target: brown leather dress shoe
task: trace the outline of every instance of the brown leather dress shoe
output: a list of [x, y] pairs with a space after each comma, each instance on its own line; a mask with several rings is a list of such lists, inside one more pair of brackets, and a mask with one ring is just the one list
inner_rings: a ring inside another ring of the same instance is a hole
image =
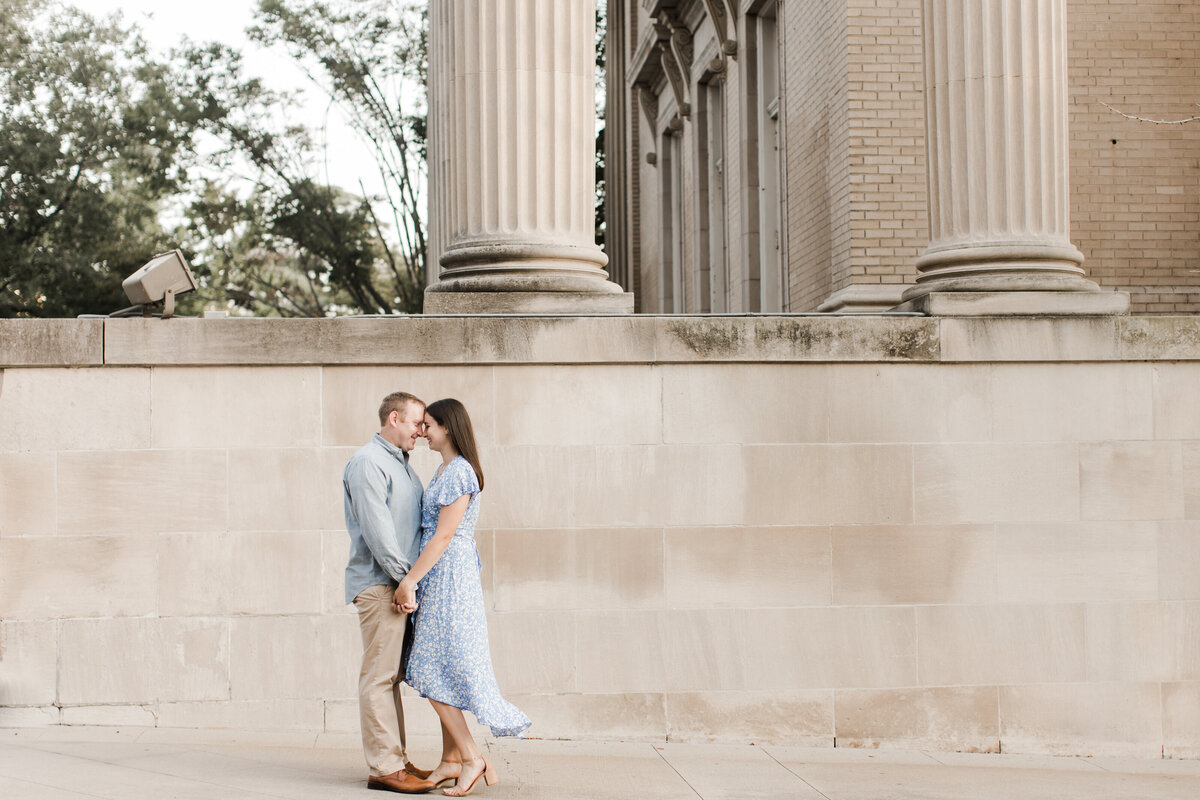
[[406, 761], [404, 767], [404, 771], [420, 779], [424, 780], [428, 779], [433, 770], [425, 770], [418, 768], [410, 762]]
[[417, 794], [429, 792], [436, 785], [431, 781], [420, 778], [410, 774], [403, 769], [394, 773], [382, 776], [369, 776], [367, 784], [367, 789], [390, 791], [400, 793]]

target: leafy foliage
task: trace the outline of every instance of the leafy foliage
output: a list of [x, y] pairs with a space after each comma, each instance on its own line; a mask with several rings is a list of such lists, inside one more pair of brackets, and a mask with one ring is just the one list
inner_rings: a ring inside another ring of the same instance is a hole
[[0, 316], [48, 316], [111, 311], [126, 304], [119, 282], [157, 252], [173, 246], [158, 222], [161, 198], [179, 190], [185, 178], [183, 164], [195, 110], [171, 91], [167, 69], [147, 57], [146, 45], [132, 30], [112, 21], [100, 21], [78, 10], [55, 8], [43, 13], [32, 0], [0, 0]]
[[[385, 189], [378, 207], [387, 208], [386, 219], [379, 219], [371, 202], [362, 208], [377, 233], [377, 242], [385, 267], [373, 273], [359, 272], [357, 282], [345, 280], [343, 285], [354, 295], [373, 299], [379, 312], [391, 310], [381, 292], [371, 290], [374, 276], [384, 280], [397, 307], [407, 311], [419, 311], [426, 275], [426, 227], [423, 219], [426, 145], [425, 83], [428, 65], [426, 3], [409, 0], [357, 0], [349, 3], [314, 0], [260, 0], [257, 25], [249, 31], [252, 38], [267, 46], [283, 46], [298, 63], [304, 65], [309, 78], [346, 112], [351, 125], [370, 146]], [[396, 236], [395, 247], [384, 234], [385, 229]]]

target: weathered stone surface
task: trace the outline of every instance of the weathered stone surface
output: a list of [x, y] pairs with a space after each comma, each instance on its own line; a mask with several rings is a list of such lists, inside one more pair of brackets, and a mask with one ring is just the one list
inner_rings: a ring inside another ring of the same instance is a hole
[[1164, 605], [1164, 628], [1166, 636], [1166, 644], [1165, 653], [1168, 665], [1168, 679], [1192, 681], [1200, 680], [1200, 602], [1178, 602]]
[[993, 438], [998, 441], [1021, 442], [1144, 440], [1153, 438], [1154, 418], [1152, 399], [1153, 369], [1147, 364], [1106, 364], [1102, 370], [1091, 364], [1077, 363], [994, 364], [990, 368], [989, 400], [994, 423]]
[[[223, 616], [233, 614], [309, 614], [321, 611], [322, 570], [320, 533], [312, 531], [164, 534], [159, 537], [158, 550], [159, 579], [157, 588], [159, 613], [168, 616]], [[347, 556], [342, 552], [343, 569]]]
[[634, 294], [625, 292], [619, 293], [568, 292], [548, 291], [442, 292], [426, 291], [424, 303], [424, 313], [434, 315], [483, 314], [626, 315], [634, 311]]
[[1082, 605], [993, 605], [989, 606], [920, 606], [916, 610], [921, 683], [927, 686], [964, 685], [994, 685], [1042, 681], [1049, 683], [1084, 680], [1084, 614]]
[[315, 446], [321, 442], [321, 373], [316, 367], [278, 367], [253, 369], [244, 367], [213, 367], [209, 368], [166, 368], [154, 370], [152, 423], [155, 448], [181, 448]]
[[830, 532], [826, 526], [801, 527], [782, 526], [778, 527], [718, 527], [668, 528], [665, 532], [665, 561], [664, 568], [667, 606], [673, 608], [747, 608], [825, 605], [830, 604]]
[[[324, 468], [323, 451], [315, 448], [262, 448], [229, 450], [229, 528], [236, 531], [301, 530], [322, 527], [332, 516], [331, 504], [341, 500], [341, 492], [327, 491], [341, 482], [332, 483]], [[342, 511], [339, 502], [335, 510]]]
[[996, 686], [856, 690], [840, 690], [835, 693], [835, 728], [838, 746], [873, 748], [883, 744], [925, 749], [944, 749], [972, 752], [998, 752], [1000, 742], [998, 696]]
[[[0, 367], [116, 365], [267, 365], [334, 364], [407, 365], [519, 363], [624, 363], [728, 361], [859, 361], [1200, 360], [1200, 324], [1192, 317], [949, 317], [793, 315], [730, 317], [686, 316], [413, 316], [312, 319], [214, 319], [0, 320]], [[104, 355], [96, 353], [103, 339]]]
[[938, 321], [912, 317], [843, 317], [815, 315], [810, 316], [748, 317], [655, 317], [656, 358], [662, 362], [721, 361], [937, 361], [939, 350]]
[[95, 366], [103, 363], [104, 320], [95, 319], [0, 319], [0, 367], [63, 366]]
[[167, 320], [135, 318], [104, 320], [104, 363], [111, 365], [130, 364], [152, 366], [246, 364], [321, 364], [325, 357], [322, 338], [324, 320], [231, 318], [223, 319], [177, 318]]
[[654, 318], [633, 316], [600, 317], [504, 316], [460, 317], [430, 317], [402, 318], [346, 318], [323, 321], [324, 363], [399, 365], [522, 363], [646, 363], [654, 360]]
[[1004, 752], [1086, 755], [1123, 755], [1157, 759], [1162, 753], [1163, 714], [1159, 685], [1152, 683], [1093, 684], [1071, 683], [999, 687], [1001, 745]]
[[157, 706], [158, 724], [164, 727], [314, 732], [323, 729], [324, 706], [320, 700], [289, 699], [285, 700], [199, 702], [182, 702], [162, 703]]
[[1071, 521], [1079, 518], [1079, 471], [1077, 446], [1073, 444], [982, 444], [918, 445], [914, 447], [915, 520], [919, 523], [975, 523], [1005, 521]]
[[937, 317], [1002, 316], [1113, 316], [1129, 313], [1130, 297], [1127, 292], [1107, 291], [952, 291], [948, 292], [932, 292], [897, 305], [895, 311], [913, 311]]
[[660, 693], [615, 692], [600, 694], [552, 694], [512, 695], [507, 697], [535, 721], [529, 734], [548, 739], [565, 738], [653, 739], [661, 741], [666, 727], [665, 697]]
[[[322, 413], [323, 423], [322, 444], [359, 448], [381, 429], [377, 412], [384, 397], [396, 391], [405, 391], [428, 403], [450, 396], [461, 401], [470, 415], [477, 441], [481, 447], [496, 442], [495, 429], [494, 372], [491, 366], [456, 366], [363, 367], [359, 366], [327, 366], [322, 371]], [[528, 386], [521, 402], [532, 398]]]
[[1122, 359], [1175, 360], [1200, 360], [1200, 318], [1194, 316], [1138, 316], [1122, 318], [1118, 322], [1119, 352]]
[[[744, 473], [736, 445], [626, 445], [570, 448], [572, 454], [569, 484], [570, 501], [561, 496], [553, 498], [556, 503], [569, 502], [572, 523], [580, 527], [734, 524], [743, 519]], [[520, 521], [502, 527], [521, 527]], [[689, 475], [688, 481], [680, 482], [680, 475]], [[559, 476], [552, 484], [562, 486]]]
[[14, 707], [0, 705], [0, 727], [11, 728], [35, 728], [60, 724], [60, 708], [53, 706], [25, 707], [18, 706]]
[[663, 441], [663, 413], [662, 382], [657, 372], [643, 366], [623, 365], [599, 365], [579, 366], [555, 365], [551, 366], [517, 366], [494, 371], [496, 442], [502, 445], [583, 445], [657, 444]]
[[883, 605], [937, 603], [987, 603], [996, 601], [996, 571], [997, 543], [992, 526], [974, 525], [948, 526], [921, 525], [917, 526], [837, 526], [832, 529], [833, 559], [833, 603], [839, 605]]
[[152, 705], [97, 705], [95, 706], [68, 706], [63, 708], [61, 714], [61, 725], [81, 725], [115, 727], [156, 727], [157, 719]]
[[[1159, 439], [1200, 439], [1200, 409], [1197, 404], [1200, 397], [1200, 363], [1165, 363], [1153, 365], [1153, 437]], [[1135, 438], [1151, 438], [1147, 436]]]
[[[171, 619], [129, 618], [125, 619], [71, 620], [63, 622], [60, 648], [59, 701], [64, 704], [83, 705], [115, 704], [140, 705], [164, 699], [175, 701], [221, 700], [229, 698], [229, 664], [227, 623], [209, 619]], [[97, 653], [104, 653], [105, 669], [96, 669]]]
[[[535, 613], [503, 613], [488, 615], [489, 640], [492, 644], [493, 660], [497, 681], [505, 694], [567, 693], [577, 691], [576, 675], [577, 671], [574, 615], [558, 612]], [[536, 647], [528, 645], [537, 641]]]
[[345, 699], [357, 696], [357, 675], [361, 665], [362, 643], [356, 619], [346, 616], [237, 617], [232, 620], [230, 642], [230, 667], [231, 699], [237, 701], [297, 699]]
[[834, 733], [833, 706], [833, 691], [735, 692], [674, 692], [666, 694], [667, 736], [671, 742], [747, 742], [796, 746], [832, 746]]
[[772, 652], [778, 654], [772, 660], [749, 656], [745, 659], [745, 686], [758, 691], [775, 690], [804, 690], [830, 688], [877, 688], [917, 685], [917, 626], [912, 607], [835, 607], [830, 608], [762, 609], [745, 614], [745, 654]]
[[1157, 599], [1159, 593], [1157, 544], [1159, 531], [1152, 522], [1084, 522], [1059, 524], [1031, 523], [998, 525], [996, 530], [997, 576], [1000, 603], [1136, 602]]
[[1178, 442], [1122, 442], [1088, 443], [1080, 446], [1079, 467], [1081, 514], [1084, 519], [1101, 520], [1135, 520], [1182, 519], [1184, 514], [1182, 467], [1182, 453]]
[[830, 368], [823, 364], [697, 364], [665, 364], [656, 370], [662, 381], [662, 406], [620, 404], [621, 413], [635, 417], [661, 417], [664, 441], [674, 443], [818, 443], [827, 441], [831, 408]]
[[1171, 679], [1174, 675], [1172, 664], [1174, 645], [1168, 643], [1166, 606], [1155, 602], [1134, 603], [1097, 603], [1085, 605], [1086, 680], [1093, 682], [1151, 682]]
[[[988, 367], [981, 365], [950, 366], [939, 364], [877, 364], [841, 364], [829, 368], [829, 441], [866, 443], [978, 441], [991, 439], [994, 409]], [[786, 395], [771, 393], [781, 404], [788, 401]], [[748, 406], [745, 413], [753, 414], [753, 406]]]
[[664, 691], [666, 684], [665, 649], [661, 634], [662, 612], [639, 610], [613, 609], [574, 613], [578, 690], [586, 694], [654, 693]]
[[145, 369], [69, 368], [65, 369], [10, 369], [0, 374], [0, 451], [110, 450], [150, 447], [150, 371]]
[[[893, 524], [913, 521], [912, 447], [905, 445], [855, 445], [756, 445], [742, 447], [742, 464], [746, 481], [744, 522], [754, 525], [776, 525], [858, 523]], [[697, 519], [697, 523], [716, 523], [724, 521], [709, 517]], [[707, 458], [720, 457], [709, 447]]]
[[57, 666], [57, 623], [45, 620], [0, 620], [0, 706], [36, 706], [52, 704], [56, 700]]
[[1200, 520], [1163, 522], [1159, 524], [1159, 537], [1157, 546], [1159, 591], [1158, 598], [1164, 600], [1200, 600], [1200, 545]]
[[227, 527], [228, 459], [225, 450], [163, 450], [84, 452], [60, 453], [58, 459], [58, 525], [60, 533], [88, 535], [103, 533], [117, 534], [217, 530]]
[[0, 453], [0, 537], [9, 536], [51, 534], [55, 532], [57, 524], [56, 503], [56, 456], [52, 453]]
[[752, 688], [747, 681], [747, 654], [753, 652], [746, 640], [746, 612], [736, 609], [697, 609], [693, 610], [672, 610], [661, 614], [659, 635], [663, 644], [665, 669], [665, 684], [668, 691], [706, 691], [741, 690]]
[[1200, 442], [1194, 441], [1181, 443], [1182, 454], [1184, 509], [1185, 517], [1190, 520], [1200, 520]]
[[618, 529], [551, 530], [497, 530], [495, 534], [495, 577], [493, 595], [497, 611], [569, 610], [573, 609], [663, 607], [663, 529], [622, 528]]
[[947, 362], [1002, 361], [1110, 361], [1120, 358], [1116, 317], [1069, 317], [1065, 318], [993, 317], [971, 318], [940, 318], [940, 360]]
[[1163, 758], [1200, 758], [1200, 681], [1190, 681], [1162, 684], [1163, 751]]
[[156, 549], [153, 537], [80, 536], [75, 537], [0, 538], [0, 617], [44, 620], [71, 617], [99, 617], [149, 614], [154, 611], [157, 580]]

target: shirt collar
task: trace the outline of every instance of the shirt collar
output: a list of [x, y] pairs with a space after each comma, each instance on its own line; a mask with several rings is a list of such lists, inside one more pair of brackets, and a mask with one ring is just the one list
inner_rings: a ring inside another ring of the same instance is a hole
[[391, 455], [402, 463], [407, 466], [409, 454], [405, 452], [395, 445], [386, 440], [381, 434], [375, 433], [372, 440], [379, 444]]

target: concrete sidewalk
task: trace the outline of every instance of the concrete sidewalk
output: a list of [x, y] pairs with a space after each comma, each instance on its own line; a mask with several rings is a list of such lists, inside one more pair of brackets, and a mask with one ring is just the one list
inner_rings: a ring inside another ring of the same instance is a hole
[[[501, 800], [505, 798], [705, 800], [896, 800], [1005, 799], [1034, 800], [1194, 800], [1200, 797], [1200, 762], [1099, 758], [964, 754], [893, 750], [864, 750], [775, 746], [499, 740], [486, 744], [501, 779], [495, 787], [478, 786], [472, 796]], [[0, 729], [0, 798], [7, 800], [66, 800], [78, 798], [224, 800], [275, 798], [329, 800], [378, 798], [365, 790], [366, 774], [356, 736], [244, 733], [208, 730], [58, 727], [29, 729]], [[435, 740], [420, 738], [410, 743], [410, 755], [421, 766], [433, 766], [438, 753]]]

